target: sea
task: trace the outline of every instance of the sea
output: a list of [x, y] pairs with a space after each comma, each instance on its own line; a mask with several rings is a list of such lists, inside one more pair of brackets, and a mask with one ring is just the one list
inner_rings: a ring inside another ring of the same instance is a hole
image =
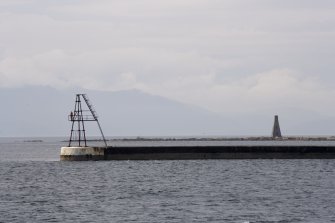
[[[229, 222], [240, 223], [263, 222], [308, 222], [319, 223], [335, 222], [335, 160], [197, 160], [149, 161], [85, 161], [79, 162], [59, 161], [60, 146], [67, 146], [66, 138], [0, 138], [0, 222], [147, 222]], [[188, 144], [203, 143], [186, 140], [178, 143]], [[135, 141], [126, 141], [133, 145], [149, 143]], [[319, 145], [332, 142], [301, 142]], [[121, 144], [126, 142], [116, 141], [108, 144]], [[254, 142], [224, 142], [228, 143], [256, 143]], [[156, 143], [177, 143], [165, 141]], [[265, 143], [279, 143], [270, 141]]]

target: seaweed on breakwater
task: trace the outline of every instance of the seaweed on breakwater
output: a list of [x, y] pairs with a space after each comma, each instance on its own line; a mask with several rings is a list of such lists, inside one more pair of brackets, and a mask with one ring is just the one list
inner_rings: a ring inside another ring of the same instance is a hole
[[[112, 138], [105, 140], [108, 141], [123, 141], [127, 142], [136, 141], [335, 141], [335, 136], [323, 137], [325, 136], [296, 136], [280, 137], [276, 138], [265, 136], [255, 136], [253, 137], [179, 137], [181, 138], [173, 137], [132, 137], [126, 138], [128, 137]], [[100, 139], [87, 139], [88, 142], [101, 142], [104, 140]], [[66, 140], [64, 140], [60, 142], [69, 142]]]
[[108, 141], [118, 140], [119, 141], [335, 141], [335, 137], [334, 136], [326, 137], [316, 137], [296, 136], [284, 137], [276, 138], [265, 136], [259, 136], [257, 137], [183, 137], [179, 138], [173, 137], [145, 137], [125, 138], [109, 139]]

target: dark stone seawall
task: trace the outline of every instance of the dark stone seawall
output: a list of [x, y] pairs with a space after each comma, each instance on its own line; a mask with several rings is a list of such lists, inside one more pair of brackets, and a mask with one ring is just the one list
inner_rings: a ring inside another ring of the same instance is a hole
[[61, 155], [61, 160], [76, 161], [85, 160], [179, 160], [202, 159], [335, 159], [335, 146], [156, 146], [154, 147], [111, 147], [105, 148], [103, 156], [81, 155]]

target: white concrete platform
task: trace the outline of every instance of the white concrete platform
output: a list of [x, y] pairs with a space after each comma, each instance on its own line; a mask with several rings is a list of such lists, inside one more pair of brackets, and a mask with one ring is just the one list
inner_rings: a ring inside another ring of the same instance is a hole
[[88, 155], [93, 156], [104, 156], [104, 148], [98, 147], [61, 147], [61, 156], [84, 156]]

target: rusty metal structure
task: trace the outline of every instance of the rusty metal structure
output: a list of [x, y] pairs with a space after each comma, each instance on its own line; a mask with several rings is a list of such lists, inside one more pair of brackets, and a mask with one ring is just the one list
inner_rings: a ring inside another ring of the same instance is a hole
[[[107, 147], [107, 143], [104, 135], [102, 129], [98, 120], [98, 116], [91, 103], [87, 95], [85, 94], [76, 94], [75, 105], [74, 109], [70, 114], [67, 119], [72, 122], [72, 124], [69, 142], [68, 147], [74, 146], [83, 147], [87, 147], [87, 142], [85, 126], [85, 122], [89, 122], [94, 121], [97, 123], [105, 145], [105, 147]], [[88, 110], [83, 109], [82, 102], [82, 98], [86, 105], [88, 109]], [[76, 143], [78, 144], [76, 145], [72, 145]]]

